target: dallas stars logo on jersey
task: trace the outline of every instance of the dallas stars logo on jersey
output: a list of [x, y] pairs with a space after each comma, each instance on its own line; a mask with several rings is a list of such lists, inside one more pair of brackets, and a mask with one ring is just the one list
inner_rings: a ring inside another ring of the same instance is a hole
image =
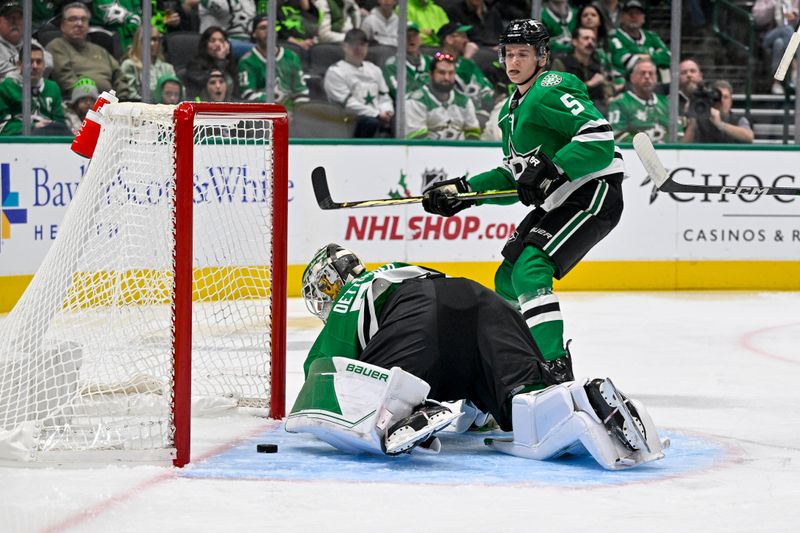
[[550, 74], [545, 75], [540, 84], [544, 87], [548, 87], [555, 86], [561, 83], [563, 78], [557, 74], [553, 73], [548, 73]]
[[535, 162], [538, 163], [538, 159], [535, 156], [540, 152], [541, 144], [537, 146], [533, 149], [525, 153], [520, 153], [516, 151], [513, 141], [509, 143], [510, 147], [510, 152], [503, 160], [504, 165], [511, 173], [516, 181], [517, 181], [531, 162]]

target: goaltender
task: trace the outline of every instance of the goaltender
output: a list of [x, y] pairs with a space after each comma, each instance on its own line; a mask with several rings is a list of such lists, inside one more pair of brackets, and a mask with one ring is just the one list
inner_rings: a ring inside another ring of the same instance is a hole
[[[520, 314], [497, 294], [468, 279], [447, 277], [429, 268], [396, 262], [369, 271], [353, 252], [334, 243], [321, 247], [303, 273], [303, 296], [309, 310], [326, 322], [304, 365], [306, 380], [285, 423], [288, 432], [308, 432], [344, 451], [395, 454], [416, 448], [438, 452], [442, 444], [434, 434], [452, 422], [460, 431], [482, 423], [489, 412], [504, 431], [514, 430], [513, 439], [496, 439], [487, 444], [500, 451], [534, 459], [548, 459], [569, 452], [586, 450], [604, 467], [610, 469], [628, 467], [664, 457], [655, 427], [641, 404], [624, 397], [607, 378], [560, 383], [543, 365], [542, 357]], [[459, 402], [459, 410], [439, 402]]]

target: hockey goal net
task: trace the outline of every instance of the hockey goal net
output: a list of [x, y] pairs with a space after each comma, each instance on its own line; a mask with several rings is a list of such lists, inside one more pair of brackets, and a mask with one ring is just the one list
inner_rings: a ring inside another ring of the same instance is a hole
[[284, 416], [285, 287], [287, 184], [287, 119], [283, 107], [266, 104], [183, 104], [177, 105], [107, 104], [103, 109], [104, 125], [93, 157], [59, 229], [59, 235], [18, 304], [0, 325], [0, 460], [53, 462], [123, 460], [155, 462], [166, 460], [181, 466], [189, 461], [191, 406], [255, 407], [275, 419]]

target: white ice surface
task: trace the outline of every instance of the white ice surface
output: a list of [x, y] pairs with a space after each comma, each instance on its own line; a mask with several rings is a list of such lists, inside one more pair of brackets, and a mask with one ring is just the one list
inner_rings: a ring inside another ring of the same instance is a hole
[[[470, 485], [310, 481], [276, 481], [245, 479], [198, 479], [178, 477], [172, 468], [111, 466], [99, 468], [0, 468], [0, 532], [37, 531], [139, 532], [144, 531], [348, 531], [490, 532], [605, 531], [784, 532], [800, 529], [800, 293], [561, 293], [568, 337], [572, 336], [576, 375], [610, 376], [623, 391], [645, 402], [657, 426], [708, 437], [728, 448], [726, 459], [712, 468], [670, 478], [631, 484], [576, 488], [543, 485], [483, 486], [478, 478]], [[262, 419], [235, 416], [193, 420], [193, 461], [218, 454], [271, 425]], [[287, 397], [290, 405], [301, 383], [304, 351], [320, 329], [298, 300], [290, 301]]]

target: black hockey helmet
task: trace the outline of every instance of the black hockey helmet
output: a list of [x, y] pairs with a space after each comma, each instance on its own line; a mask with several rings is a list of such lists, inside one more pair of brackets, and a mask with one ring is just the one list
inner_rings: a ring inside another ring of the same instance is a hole
[[549, 43], [550, 35], [544, 24], [538, 20], [534, 19], [516, 19], [509, 23], [499, 38], [499, 58], [502, 65], [505, 61], [505, 46], [509, 44], [528, 44], [533, 47], [538, 57], [543, 57], [550, 52]]
[[343, 286], [356, 278], [366, 270], [363, 262], [354, 252], [332, 242], [318, 250], [304, 272], [302, 278], [302, 294], [308, 310], [325, 322], [334, 302]]

